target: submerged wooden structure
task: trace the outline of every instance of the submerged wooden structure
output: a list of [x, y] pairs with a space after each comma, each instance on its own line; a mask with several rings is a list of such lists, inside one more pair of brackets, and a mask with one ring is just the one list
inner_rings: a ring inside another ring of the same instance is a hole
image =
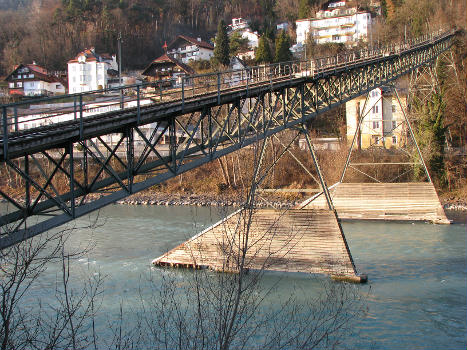
[[328, 274], [337, 279], [349, 280], [355, 282], [365, 282], [367, 277], [358, 275], [348, 246], [341, 227], [337, 219], [335, 212], [327, 209], [296, 209], [283, 211], [271, 209], [258, 209], [253, 211], [247, 210], [240, 210], [236, 212], [171, 250], [153, 261], [156, 266], [164, 266], [200, 268], [209, 268], [221, 271], [236, 271], [243, 252], [245, 252], [245, 261], [243, 266], [249, 269]]
[[[432, 182], [416, 182], [412, 183], [338, 183], [330, 187], [329, 192], [332, 198], [332, 201], [340, 219], [379, 220], [429, 221], [434, 223], [443, 224], [449, 224], [450, 222], [446, 216], [435, 189]], [[327, 202], [323, 195], [317, 195], [303, 202], [299, 207], [305, 209], [318, 209], [327, 207]]]

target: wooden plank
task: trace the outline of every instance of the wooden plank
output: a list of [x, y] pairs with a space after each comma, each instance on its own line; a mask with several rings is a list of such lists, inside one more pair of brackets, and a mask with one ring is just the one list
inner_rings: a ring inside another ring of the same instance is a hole
[[[349, 252], [344, 241], [344, 237], [334, 212], [320, 209], [302, 210], [290, 210], [282, 211], [270, 209], [259, 209], [250, 213], [246, 211], [237, 212], [176, 247], [153, 261], [154, 265], [189, 267], [193, 268], [208, 267], [216, 270], [231, 271], [236, 269], [236, 260], [241, 252], [246, 248], [246, 267], [250, 269], [262, 269], [280, 271], [317, 273], [354, 278], [358, 278]], [[249, 229], [247, 223], [251, 219]]]
[[[330, 192], [334, 206], [338, 213], [339, 218], [346, 219], [392, 220], [429, 221], [446, 224], [450, 223], [445, 214], [440, 202], [433, 184], [429, 183], [339, 183], [330, 188]], [[324, 197], [320, 196], [311, 201], [307, 200], [297, 207], [309, 209], [312, 208], [316, 209], [325, 208], [327, 204]]]

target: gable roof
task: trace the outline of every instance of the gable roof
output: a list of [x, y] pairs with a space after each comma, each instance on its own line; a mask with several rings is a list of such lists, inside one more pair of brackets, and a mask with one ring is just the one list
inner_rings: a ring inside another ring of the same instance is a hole
[[86, 57], [86, 61], [89, 62], [95, 61], [99, 62], [112, 61], [113, 57], [110, 54], [106, 53], [101, 54], [97, 54], [94, 47], [88, 49], [87, 48], [83, 51], [79, 53], [72, 59], [67, 62], [68, 63], [74, 63], [78, 62], [79, 57], [84, 55]]
[[34, 74], [34, 78], [24, 78], [22, 79], [35, 80], [39, 80], [51, 83], [55, 82], [63, 84], [65, 83], [58, 77], [49, 73], [46, 69], [34, 63], [32, 64], [22, 64], [16, 65], [14, 70], [5, 78], [5, 81], [9, 81], [12, 80], [13, 75], [17, 75], [19, 70], [23, 68], [28, 68], [30, 72]]
[[198, 39], [183, 35], [180, 35], [168, 45], [168, 50], [178, 46], [176, 44], [184, 41], [200, 47], [212, 50], [214, 50], [214, 46], [207, 42], [202, 40], [199, 41]]
[[141, 75], [148, 75], [149, 71], [154, 65], [166, 63], [171, 63], [175, 65], [180, 67], [185, 73], [190, 74], [194, 74], [195, 72], [192, 68], [187, 65], [176, 59], [172, 56], [165, 53], [161, 56], [152, 61], [144, 70]]

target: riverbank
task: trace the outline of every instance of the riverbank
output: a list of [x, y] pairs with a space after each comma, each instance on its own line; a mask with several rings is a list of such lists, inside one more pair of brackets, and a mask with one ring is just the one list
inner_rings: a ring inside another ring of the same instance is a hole
[[[244, 202], [238, 193], [232, 192], [221, 194], [186, 194], [180, 193], [150, 192], [141, 192], [116, 202], [117, 204], [134, 205], [182, 206], [219, 207], [240, 207]], [[273, 207], [278, 208], [291, 208], [299, 204], [307, 198], [307, 196], [290, 197], [280, 196], [273, 196], [269, 195], [268, 197], [262, 196], [257, 196], [256, 205], [259, 208]], [[463, 211], [467, 212], [467, 200], [458, 198], [445, 198], [441, 197], [440, 200], [445, 210], [458, 211]], [[94, 194], [90, 194], [84, 202], [91, 202], [99, 197]], [[14, 198], [21, 203], [22, 198]], [[6, 200], [1, 199], [0, 202], [6, 203]]]
[[[135, 205], [151, 205], [174, 206], [186, 205], [197, 206], [230, 206], [237, 207], [242, 205], [243, 201], [239, 199], [239, 196], [234, 194], [220, 195], [183, 194], [177, 193], [173, 194], [163, 193], [143, 193], [136, 194], [117, 202], [118, 204]], [[257, 207], [263, 208], [272, 206], [278, 208], [290, 208], [302, 202], [306, 197], [295, 199], [274, 197], [276, 198], [261, 198], [257, 200]], [[444, 209], [458, 211], [467, 211], [467, 200], [451, 198], [446, 199], [440, 198], [442, 204]]]
[[[220, 195], [178, 194], [156, 193], [147, 194], [143, 193], [141, 194], [136, 194], [117, 202], [117, 204], [136, 205], [150, 205], [173, 206], [189, 205], [190, 206], [203, 206], [222, 207], [226, 206], [237, 207], [241, 206], [243, 203], [239, 196], [233, 195]], [[303, 200], [286, 199], [278, 198], [270, 199], [261, 198], [256, 201], [256, 206], [262, 208], [268, 207], [285, 208], [291, 208], [298, 204]]]

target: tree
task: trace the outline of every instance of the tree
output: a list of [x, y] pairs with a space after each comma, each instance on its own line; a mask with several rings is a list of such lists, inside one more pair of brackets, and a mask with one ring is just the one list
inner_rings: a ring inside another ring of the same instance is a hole
[[256, 50], [255, 55], [255, 59], [257, 63], [270, 63], [272, 60], [272, 55], [268, 39], [264, 36], [261, 36], [259, 40], [258, 47]]
[[299, 19], [308, 18], [311, 14], [310, 0], [300, 0], [299, 2], [298, 15]]
[[227, 34], [227, 29], [224, 21], [222, 19], [218, 25], [217, 33], [215, 41], [214, 58], [218, 63], [225, 66], [229, 65], [230, 61], [229, 48], [229, 38]]
[[446, 177], [444, 161], [445, 131], [446, 133], [447, 128], [444, 124], [446, 104], [442, 92], [436, 92], [432, 94], [432, 99], [427, 101], [423, 104], [417, 106], [417, 114], [419, 118], [418, 125], [418, 140], [423, 150], [431, 173], [442, 187], [446, 184]]
[[[89, 347], [93, 342], [93, 329], [92, 325], [102, 286], [102, 280], [99, 275], [95, 275], [84, 281], [78, 290], [71, 287], [70, 278], [70, 260], [82, 257], [86, 250], [65, 252], [65, 243], [71, 231], [62, 231], [57, 233], [49, 234], [45, 233], [39, 236], [32, 238], [0, 251], [0, 287], [2, 294], [0, 305], [0, 350], [30, 349], [75, 349]], [[40, 286], [40, 280], [47, 268], [53, 264], [58, 265], [60, 274], [55, 287], [55, 303], [42, 305], [40, 299], [33, 303], [24, 301], [31, 297], [30, 291], [36, 289]]]
[[247, 38], [242, 37], [241, 33], [237, 31], [230, 36], [229, 41], [230, 45], [229, 50], [231, 56], [235, 56], [240, 52], [249, 48], [249, 42]]
[[289, 49], [290, 47], [290, 40], [289, 36], [284, 32], [286, 31], [282, 31], [276, 39], [275, 61], [276, 62], [283, 62], [291, 60], [292, 56], [292, 55]]

